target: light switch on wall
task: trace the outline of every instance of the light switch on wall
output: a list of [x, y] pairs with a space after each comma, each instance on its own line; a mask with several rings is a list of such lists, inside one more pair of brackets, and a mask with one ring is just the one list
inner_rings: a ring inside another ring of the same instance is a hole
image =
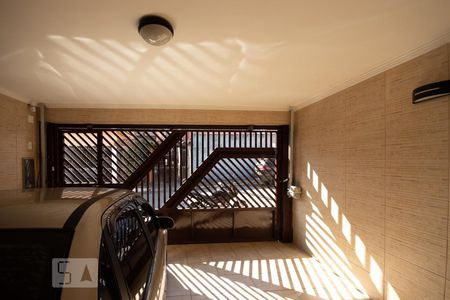
[[30, 115], [28, 115], [28, 123], [34, 123], [34, 116]]
[[32, 150], [33, 148], [33, 144], [30, 140], [27, 144], [27, 146], [28, 150]]

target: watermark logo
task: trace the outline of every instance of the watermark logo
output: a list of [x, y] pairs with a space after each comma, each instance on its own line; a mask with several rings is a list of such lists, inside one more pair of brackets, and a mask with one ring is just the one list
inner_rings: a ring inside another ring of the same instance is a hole
[[98, 259], [94, 258], [54, 258], [52, 261], [52, 286], [56, 288], [96, 288], [98, 285]]

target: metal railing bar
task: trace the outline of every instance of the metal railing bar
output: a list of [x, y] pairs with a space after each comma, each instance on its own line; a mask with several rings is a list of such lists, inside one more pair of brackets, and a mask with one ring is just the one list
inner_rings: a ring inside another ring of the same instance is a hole
[[[131, 159], [131, 161], [126, 157], [122, 154], [123, 159], [132, 166], [136, 169], [140, 164], [139, 162], [135, 160], [135, 158], [131, 155], [129, 153], [120, 143], [111, 136], [110, 135], [108, 131], [104, 131], [105, 135], [107, 135], [109, 138], [110, 139], [114, 141], [115, 145], [117, 145], [123, 152], [128, 154]], [[114, 147], [114, 145], [111, 145], [111, 147]], [[119, 136], [119, 141], [121, 141], [120, 138]], [[108, 142], [110, 142], [109, 139]]]
[[[65, 168], [64, 173], [65, 175], [67, 171], [69, 173], [75, 178], [80, 182], [78, 183], [84, 183], [88, 184], [92, 182], [91, 181], [83, 176], [80, 172], [76, 169]], [[79, 174], [77, 175], [71, 171], [74, 170], [75, 172]], [[65, 160], [64, 162], [66, 162]], [[95, 184], [95, 181], [94, 182]]]
[[[110, 144], [109, 145], [110, 141], [109, 140], [104, 138], [103, 141], [103, 157], [107, 156], [111, 161], [111, 165], [114, 164], [118, 167], [121, 165], [128, 170], [127, 176], [131, 175], [134, 171], [132, 168], [131, 170], [129, 165], [134, 168], [134, 165], [123, 155], [121, 151], [119, 151], [119, 147], [115, 147], [114, 145]], [[114, 157], [117, 159], [117, 162], [113, 162], [112, 158]], [[112, 149], [117, 149], [116, 153], [113, 153]], [[109, 157], [107, 153], [105, 152], [110, 152], [110, 156]], [[121, 148], [123, 152], [125, 150]]]
[[128, 135], [131, 135], [133, 138], [133, 140], [130, 139], [131, 142], [136, 141], [135, 145], [137, 146], [137, 144], [141, 145], [141, 147], [137, 147], [141, 152], [143, 156], [143, 160], [144, 159], [150, 155], [153, 150], [154, 149], [149, 149], [137, 136], [130, 131], [123, 131], [124, 135], [126, 134], [126, 135], [128, 139]]
[[[103, 162], [106, 162], [107, 166], [103, 165], [103, 171], [107, 170], [106, 171], [112, 176], [110, 177], [115, 177], [113, 173], [107, 169], [109, 168], [107, 167], [113, 168], [113, 164], [117, 166], [117, 168], [119, 167], [116, 163], [112, 161], [112, 160], [109, 156], [108, 157], [104, 151], [102, 154]], [[121, 173], [122, 169], [116, 171], [119, 171], [116, 173], [122, 183], [126, 181], [126, 177], [124, 177]], [[110, 164], [109, 162], [108, 160], [110, 160]], [[128, 173], [127, 176], [129, 175]], [[131, 175], [131, 172], [130, 173]]]
[[[108, 181], [105, 181], [105, 176], [107, 179], [109, 175], [111, 177], [110, 183], [112, 184], [112, 182], [114, 178], [117, 182], [115, 183], [121, 183], [125, 181], [125, 178], [118, 172], [115, 174], [118, 176], [114, 176], [114, 175], [107, 167], [103, 166], [102, 171], [102, 177], [105, 183], [106, 182]], [[106, 175], [106, 172], [110, 174], [108, 175], [107, 173]], [[121, 178], [118, 178], [119, 177]]]
[[[84, 160], [80, 157], [79, 157], [77, 153], [69, 147], [65, 146], [63, 152], [80, 168], [82, 169], [87, 168], [91, 173], [85, 171], [87, 176], [92, 177], [90, 178], [94, 179], [94, 182], [97, 182], [97, 175], [94, 171], [90, 170], [90, 169], [89, 165], [86, 165], [85, 160]], [[65, 159], [66, 163], [70, 165], [72, 163]], [[80, 173], [80, 174], [84, 179], [84, 175]], [[81, 163], [81, 161], [84, 165], [84, 168]], [[72, 156], [68, 153], [70, 152], [73, 156]], [[75, 156], [78, 159], [74, 159]], [[92, 162], [88, 160], [88, 161], [92, 163]]]
[[[132, 153], [138, 158], [136, 159], [135, 159], [139, 166], [145, 159], [145, 157], [141, 157], [136, 151], [134, 151], [133, 147], [129, 147], [131, 146], [123, 140], [125, 139], [121, 139], [119, 135], [118, 136], [117, 132], [123, 133], [121, 134], [125, 137], [133, 144], [133, 141], [127, 136], [125, 132], [121, 131], [110, 131], [111, 133], [115, 135], [122, 144], [130, 150], [131, 150], [131, 154]], [[127, 153], [130, 153], [130, 151], [127, 151]]]
[[162, 166], [163, 170], [162, 175], [163, 173], [163, 182], [162, 186], [163, 194], [163, 202], [165, 202], [167, 201], [166, 196], [166, 179], [167, 174], [166, 171], [166, 167], [167, 153], [164, 157]]
[[159, 145], [159, 143], [157, 143], [153, 138], [152, 140], [150, 133], [149, 135], [149, 131], [135, 131], [135, 135], [136, 133], [142, 140], [147, 142], [148, 147], [152, 153]]
[[161, 173], [161, 165], [162, 161], [160, 160], [157, 164], [158, 181], [158, 206], [160, 209], [161, 205]]
[[197, 196], [195, 191], [191, 191], [183, 200], [184, 201], [180, 202], [176, 208], [180, 210], [180, 206], [184, 206], [190, 208], [188, 209], [192, 209], [192, 207], [196, 207], [200, 208], [201, 207], [200, 204], [202, 205], [203, 200], [198, 194]]
[[155, 134], [153, 135], [159, 142], [160, 145], [166, 138], [167, 140], [167, 138], [170, 134], [166, 136], [163, 132], [159, 131], [154, 131], [151, 133]]
[[[256, 175], [253, 168], [250, 166], [248, 165], [246, 166], [250, 168], [246, 168], [246, 167], [242, 165], [247, 163], [247, 160], [245, 159], [230, 159], [228, 160], [232, 163], [234, 163], [234, 162], [240, 166], [242, 166], [246, 171], [251, 170], [251, 172], [247, 172], [252, 179], [259, 185], [260, 183], [258, 182], [261, 180], [253, 175]], [[257, 186], [253, 185], [253, 181], [252, 180], [252, 184], [255, 188], [260, 194], [264, 193], [269, 199], [275, 199], [275, 194], [271, 195], [268, 193], [266, 191], [263, 187], [262, 191], [264, 192], [259, 192], [259, 190]]]
[[[239, 194], [240, 189], [234, 185], [240, 185], [236, 183], [234, 183], [222, 173], [219, 167], [219, 164], [216, 164], [211, 170], [208, 174], [209, 176], [214, 177], [216, 181], [219, 181], [228, 186], [230, 186], [237, 191], [238, 191], [238, 197], [240, 193]], [[247, 195], [243, 194], [242, 193], [242, 198], [248, 201], [252, 199], [247, 199]]]
[[[117, 154], [113, 153], [113, 151], [109, 148], [114, 148], [118, 149], [118, 147], [114, 147], [114, 146], [109, 144], [109, 140], [108, 142], [107, 139], [103, 139], [103, 151], [102, 156], [104, 160], [106, 156], [111, 162], [111, 167], [114, 163], [119, 169], [120, 165], [120, 164], [125, 168], [127, 169], [127, 176], [131, 175], [134, 171], [127, 165], [129, 164], [125, 164], [124, 161], [130, 164], [126, 157], [122, 155], [120, 151], [117, 151]], [[114, 157], [118, 160], [115, 163], [112, 159]], [[107, 152], [111, 153], [110, 154], [109, 156], [106, 152]], [[124, 171], [123, 167], [120, 171]]]
[[[196, 153], [196, 159], [197, 157], [195, 169], [197, 169], [199, 165], [199, 149], [200, 145], [199, 138], [199, 132], [195, 132], [196, 142], [197, 147], [196, 150], [197, 150]], [[193, 170], [192, 170], [193, 172], [195, 171]]]
[[69, 184], [73, 184], [77, 182], [76, 181], [72, 181], [74, 180], [69, 176], [69, 174], [64, 173], [64, 183], [68, 184], [67, 183], [67, 181], [71, 181], [70, 182]]
[[[261, 201], [261, 198], [265, 199], [264, 195], [260, 194], [257, 187], [255, 186], [253, 181], [248, 179], [251, 179], [230, 159], [225, 159], [221, 161], [228, 166], [234, 173], [240, 177], [239, 174], [240, 174], [247, 180], [241, 181], [255, 197], [254, 199], [257, 199]], [[235, 168], [232, 167], [228, 164], [232, 164]], [[268, 203], [264, 203], [265, 206]], [[249, 185], [250, 183], [251, 187]]]
[[[161, 141], [159, 139], [155, 140], [154, 137], [152, 137], [151, 133], [155, 133], [154, 132], [150, 132], [144, 131], [146, 137], [147, 135], [148, 139], [150, 139], [156, 146], [157, 148], [161, 143]], [[154, 136], [156, 136], [155, 134]]]
[[166, 203], [164, 207], [169, 207], [176, 206], [182, 199], [180, 198], [186, 196], [189, 192], [201, 179], [213, 166], [222, 156], [227, 157], [267, 157], [273, 156], [275, 152], [273, 149], [262, 148], [260, 149], [216, 149], [200, 167], [191, 176]]
[[[153, 207], [156, 207], [155, 190], [155, 168], [154, 166], [151, 170], [152, 174], [152, 201]], [[158, 205], [158, 209], [160, 208]]]
[[[247, 185], [244, 181], [240, 181], [244, 186], [243, 191], [245, 191], [253, 200], [257, 205], [258, 207], [262, 207], [258, 202], [259, 197], [253, 192], [252, 188]], [[229, 166], [225, 160], [221, 160], [218, 164], [222, 163], [222, 170], [223, 169], [226, 173], [232, 172], [234, 173], [235, 171]], [[227, 165], [225, 166], [223, 166], [223, 165]], [[237, 175], [236, 172], [235, 174]]]
[[[206, 134], [206, 157], [209, 156], [210, 150], [210, 132], [209, 131], [205, 132]], [[203, 161], [205, 158], [204, 156]]]
[[150, 202], [150, 182], [149, 173], [147, 173], [146, 178], [146, 192], [147, 196], [146, 200], [149, 204]]
[[[266, 165], [270, 168], [270, 172], [265, 173], [269, 176], [269, 178], [272, 180], [276, 180], [276, 168], [274, 168], [274, 161], [270, 158], [269, 157], [266, 161]], [[256, 164], [258, 163], [256, 158], [252, 158], [254, 159], [251, 159], [252, 163]]]
[[266, 200], [270, 200], [276, 196], [274, 194], [273, 197], [265, 191], [265, 189], [260, 190], [256, 184], [255, 186], [255, 181], [258, 182], [258, 180], [251, 174], [254, 172], [248, 172], [248, 169], [244, 167], [246, 171], [244, 174], [241, 168], [238, 167], [242, 166], [240, 162], [241, 160], [245, 162], [245, 159], [227, 159], [229, 162], [238, 168], [239, 172], [241, 172], [248, 181], [253, 187], [252, 191], [255, 195], [257, 194], [259, 198], [264, 199], [265, 205], [267, 205], [267, 204]]
[[[82, 152], [83, 151], [78, 150], [78, 147], [74, 145], [68, 140], [66, 140], [67, 142], [67, 144], [65, 143], [63, 148], [65, 154], [70, 156], [70, 157], [74, 162], [79, 163], [86, 164], [86, 161], [95, 165], [96, 160], [94, 160], [94, 164], [92, 161], [87, 155]], [[66, 149], [71, 152], [73, 156], [71, 156], [65, 151]], [[70, 145], [70, 146], [68, 145], [69, 143]], [[76, 159], [73, 158], [76, 157]], [[68, 163], [70, 163], [69, 160]]]
[[[247, 160], [243, 159], [245, 160], [242, 160], [244, 164], [246, 164], [249, 168], [253, 169], [257, 167], [257, 163], [255, 164], [252, 159]], [[273, 181], [273, 179], [266, 176], [265, 173], [266, 172], [261, 172], [262, 175], [261, 176], [265, 178], [268, 182]], [[266, 186], [271, 187], [272, 185], [264, 181], [261, 183], [265, 185]], [[257, 182], [263, 181], [262, 180], [259, 178], [261, 177], [257, 177], [253, 176]], [[252, 173], [257, 176], [259, 176], [254, 172]], [[251, 165], [250, 166], [250, 161], [253, 164]], [[275, 194], [274, 195], [275, 197]]]
[[204, 133], [203, 131], [199, 131], [199, 135], [201, 136], [200, 141], [200, 145], [201, 145], [199, 149], [198, 150], [200, 154], [200, 158], [201, 158], [198, 163], [200, 163], [197, 165], [201, 165], [205, 159], [204, 152]]
[[[245, 205], [249, 207], [255, 207], [256, 209], [256, 203], [253, 199], [245, 190], [245, 188], [243, 188], [236, 182], [232, 182], [227, 176], [222, 173], [221, 167], [218, 163], [211, 172], [211, 173], [219, 179], [225, 184], [233, 187], [238, 193], [236, 197], [239, 201], [238, 202], [239, 207], [242, 206], [241, 201], [244, 202]], [[236, 185], [240, 186], [238, 187], [234, 186]]]
[[141, 138], [143, 141], [147, 141], [148, 143], [147, 145], [143, 143], [142, 143], [145, 148], [146, 148], [149, 153], [153, 152], [156, 148], [158, 146], [154, 147], [153, 145], [149, 140], [148, 135], [144, 136], [141, 131], [130, 131], [131, 134], [137, 139]]
[[[66, 177], [70, 180], [72, 184], [76, 184], [78, 182], [83, 181], [81, 180], [74, 174], [70, 172], [64, 172], [64, 176], [66, 179]], [[66, 163], [65, 159], [64, 161], [63, 159], [63, 164]], [[64, 181], [65, 183], [67, 182], [65, 181]]]
[[[89, 136], [89, 134], [84, 135], [82, 134], [76, 134], [68, 133], [71, 138], [72, 136], [72, 139], [76, 140], [77, 143], [81, 144], [80, 141], [80, 140], [84, 143], [86, 143], [86, 146], [79, 145], [83, 148], [87, 150], [85, 151], [93, 158], [91, 159], [97, 160], [97, 149], [90, 145], [90, 142], [87, 142], [84, 138], [83, 136]], [[70, 142], [70, 139], [63, 139], [68, 142], [75, 147], [77, 147]], [[95, 140], [96, 141], [92, 142], [93, 144], [97, 145], [97, 141]], [[92, 150], [92, 154], [91, 152]]]
[[208, 206], [204, 203], [208, 203], [207, 202], [204, 196], [198, 193], [198, 191], [193, 190], [189, 193], [192, 194], [196, 199], [197, 200], [202, 200], [200, 201], [196, 201], [197, 207], [201, 208], [201, 205], [204, 208], [208, 208]]
[[193, 172], [194, 166], [194, 156], [193, 147], [194, 141], [193, 136], [193, 132], [191, 132], [190, 148], [191, 164], [189, 169], [190, 173], [189, 171], [189, 176], [187, 176], [187, 178], [191, 176]]
[[[141, 180], [145, 174], [149, 170], [159, 161], [167, 159], [168, 153], [185, 134], [185, 132], [181, 131], [174, 131], [163, 143], [159, 145], [157, 149], [133, 172], [125, 183], [125, 187], [133, 186]], [[163, 182], [166, 182], [165, 177]], [[164, 170], [166, 167], [164, 164]]]
[[[78, 146], [72, 143], [71, 139], [67, 138], [65, 138], [64, 141], [65, 146], [69, 146], [66, 144], [69, 144], [78, 151], [82, 154], [85, 159], [92, 162], [92, 161], [96, 162], [97, 160], [97, 153], [96, 148], [94, 151], [93, 149], [94, 153], [93, 155], [87, 148], [87, 147], [91, 147], [89, 145], [86, 147], [82, 145]], [[80, 144], [79, 140], [71, 135], [70, 136], [79, 144]], [[78, 150], [78, 148], [85, 149], [86, 151], [86, 153], [82, 152], [83, 151]]]
[[[223, 180], [223, 181], [227, 181], [233, 188], [237, 189], [240, 193], [249, 203], [251, 205], [254, 207], [258, 206], [251, 195], [247, 192], [245, 187], [241, 186], [241, 185], [238, 181], [232, 182], [230, 181], [229, 176], [232, 176], [219, 162], [216, 167], [217, 168], [213, 169], [213, 173], [217, 176], [214, 171], [217, 171], [221, 176]], [[226, 172], [228, 176], [224, 175], [221, 171]], [[240, 186], [237, 188], [234, 185]]]
[[276, 181], [277, 175], [275, 163], [275, 162], [271, 160], [273, 159], [268, 159], [266, 162], [269, 167], [271, 171], [271, 172], [268, 173], [271, 178]]
[[172, 193], [171, 194], [172, 188], [172, 152], [173, 148], [171, 148], [168, 152], [168, 185], [169, 197], [170, 197]]
[[[87, 178], [90, 177], [95, 182], [97, 182], [97, 177], [95, 173], [91, 170], [90, 170], [94, 176], [92, 176], [89, 172], [85, 171], [84, 171], [85, 173], [88, 177], [78, 171], [78, 169], [72, 167], [74, 167], [65, 157], [63, 161], [64, 162], [69, 166], [73, 168], [79, 175], [80, 176], [76, 176], [80, 181], [81, 182], [89, 182], [91, 181]], [[73, 158], [68, 152], [66, 152], [67, 147], [65, 147], [64, 152], [79, 168], [84, 170], [86, 168], [89, 169], [89, 166], [84, 166], [84, 167], [78, 163], [78, 161]], [[69, 168], [65, 168], [65, 170], [70, 170]], [[75, 176], [75, 174], [71, 172], [70, 173]]]
[[[214, 190], [213, 192], [209, 187], [209, 186], [202, 182], [203, 180], [206, 181], [211, 187], [211, 185], [214, 186], [214, 184], [210, 184], [212, 183], [208, 180], [208, 175], [206, 175], [203, 179], [199, 184], [199, 185], [203, 184], [207, 190], [211, 193], [211, 197], [214, 201], [214, 198], [212, 198], [214, 194]], [[227, 205], [228, 199], [227, 199], [222, 196], [219, 196], [226, 202], [221, 202], [223, 201], [219, 199], [220, 202], [225, 206]]]
[[[174, 150], [175, 172], [175, 181], [174, 190], [176, 191], [178, 187], [178, 181], [179, 183], [178, 177], [180, 173], [181, 175], [181, 156], [179, 161], [178, 157], [179, 159], [179, 152], [181, 148], [181, 139], [179, 142], [178, 141]], [[180, 164], [179, 162], [180, 160]]]
[[[184, 140], [185, 138], [185, 177], [183, 178], [187, 179], [188, 175], [188, 163], [189, 165], [188, 156], [188, 135], [185, 135]], [[181, 183], [182, 184], [184, 183], [184, 179]]]
[[[198, 195], [200, 195], [204, 201], [203, 205], [207, 205], [211, 206], [210, 202], [213, 202], [212, 198], [211, 198], [206, 191], [202, 188], [201, 183], [200, 183], [196, 185], [196, 187], [192, 190], [195, 190]], [[202, 193], [204, 194], [201, 194]]]

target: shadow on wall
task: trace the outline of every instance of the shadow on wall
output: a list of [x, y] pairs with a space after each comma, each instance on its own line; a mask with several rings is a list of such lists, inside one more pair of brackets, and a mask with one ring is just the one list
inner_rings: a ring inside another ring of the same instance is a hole
[[[141, 41], [125, 44], [112, 39], [96, 39], [80, 36], [69, 37], [58, 35], [48, 35], [37, 48], [24, 48], [0, 56], [0, 66], [4, 71], [0, 76], [0, 91], [20, 98], [43, 99], [72, 103], [91, 105], [91, 99], [96, 99], [98, 107], [104, 104], [114, 105], [120, 103], [124, 96], [132, 95], [134, 100], [147, 101], [150, 95], [165, 105], [182, 105], [187, 95], [207, 100], [214, 91], [240, 92], [244, 90], [263, 97], [264, 92], [260, 88], [257, 79], [265, 74], [262, 66], [267, 59], [279, 53], [283, 46], [282, 42], [267, 44], [258, 44], [231, 38], [221, 41], [202, 41], [195, 43], [177, 42], [156, 51]], [[40, 89], [41, 85], [45, 85], [48, 89]], [[19, 86], [17, 78], [21, 79]], [[166, 99], [172, 99], [169, 104]]]
[[321, 180], [320, 176], [309, 162], [306, 162], [306, 170], [301, 170], [303, 180], [302, 185], [304, 189], [300, 200], [296, 202], [297, 220], [297, 227], [304, 236], [296, 242], [305, 251], [312, 255], [341, 278], [372, 298], [384, 298], [390, 300], [399, 300], [399, 296], [391, 284], [384, 281], [383, 267], [384, 261], [368, 250], [367, 243], [374, 244], [377, 240], [365, 240], [361, 237], [362, 233], [352, 225], [352, 220], [344, 214], [344, 208], [339, 204], [342, 199], [337, 198], [333, 192], [327, 188], [327, 184]]

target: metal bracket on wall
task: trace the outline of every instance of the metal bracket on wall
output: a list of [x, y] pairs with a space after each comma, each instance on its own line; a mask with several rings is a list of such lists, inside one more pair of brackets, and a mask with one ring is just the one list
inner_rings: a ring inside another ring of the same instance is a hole
[[450, 80], [445, 80], [447, 81], [442, 81], [429, 84], [419, 87], [413, 90], [412, 99], [412, 103], [415, 104], [440, 97], [450, 95]]

